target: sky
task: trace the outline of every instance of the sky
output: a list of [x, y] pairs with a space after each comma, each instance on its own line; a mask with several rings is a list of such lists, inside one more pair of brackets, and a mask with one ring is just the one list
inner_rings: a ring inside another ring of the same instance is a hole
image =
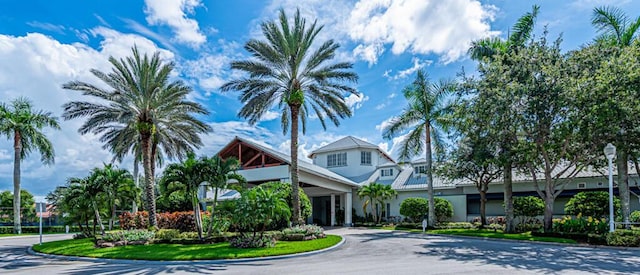
[[[406, 103], [401, 90], [412, 81], [418, 68], [425, 70], [432, 81], [455, 78], [461, 71], [473, 74], [477, 65], [465, 54], [471, 41], [490, 36], [506, 37], [513, 23], [535, 4], [541, 5], [534, 34], [541, 36], [544, 26], [548, 26], [550, 38], [563, 37], [562, 49], [568, 51], [577, 48], [596, 37], [596, 30], [589, 24], [593, 8], [605, 5], [618, 7], [634, 18], [640, 14], [640, 1], [579, 0], [567, 1], [447, 0], [263, 0], [208, 1], [198, 0], [162, 0], [60, 1], [40, 0], [22, 1], [0, 0], [0, 102], [8, 102], [21, 96], [31, 99], [35, 108], [52, 112], [54, 116], [61, 117], [63, 103], [75, 100], [89, 100], [78, 92], [61, 89], [63, 83], [78, 80], [101, 85], [89, 70], [110, 71], [109, 56], [119, 58], [129, 56], [134, 45], [146, 53], [159, 52], [163, 61], [176, 63], [172, 79], [187, 82], [195, 90], [189, 97], [207, 107], [211, 114], [199, 118], [212, 126], [213, 132], [202, 136], [205, 145], [195, 152], [199, 155], [213, 155], [236, 136], [248, 138], [286, 152], [290, 151], [288, 136], [282, 133], [277, 109], [268, 112], [258, 124], [252, 126], [236, 115], [241, 106], [237, 92], [222, 92], [218, 89], [224, 82], [240, 77], [239, 73], [230, 70], [230, 62], [250, 57], [242, 47], [250, 38], [261, 39], [260, 23], [276, 19], [278, 9], [283, 8], [291, 17], [296, 8], [309, 20], [324, 26], [317, 38], [317, 43], [332, 39], [341, 45], [335, 57], [335, 62], [351, 61], [360, 80], [353, 86], [359, 91], [359, 95], [345, 95], [345, 101], [353, 111], [353, 117], [342, 120], [338, 128], [330, 124], [325, 131], [317, 119], [310, 117], [306, 134], [300, 137], [300, 154], [306, 157], [311, 151], [347, 135], [351, 135], [378, 145], [392, 154], [399, 139], [384, 140], [380, 131], [392, 117], [401, 113]], [[112, 156], [93, 134], [81, 135], [76, 131], [85, 119], [60, 120], [62, 129], [58, 131], [49, 129], [43, 130], [53, 143], [56, 156], [54, 165], [43, 166], [37, 152], [22, 161], [22, 187], [35, 195], [38, 200], [71, 177], [85, 177], [91, 169], [112, 161]], [[12, 190], [13, 153], [12, 140], [2, 136], [0, 140], [0, 190]], [[132, 170], [132, 163], [130, 157], [117, 165]]]

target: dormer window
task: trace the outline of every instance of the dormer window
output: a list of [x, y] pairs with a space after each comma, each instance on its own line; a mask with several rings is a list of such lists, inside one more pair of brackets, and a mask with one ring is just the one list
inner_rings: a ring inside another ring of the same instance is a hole
[[361, 165], [371, 165], [371, 152], [369, 151], [361, 151]]
[[388, 177], [393, 176], [393, 170], [395, 169], [391, 168], [389, 169], [382, 169], [381, 172], [381, 177]]
[[346, 166], [347, 164], [347, 156], [346, 152], [342, 152], [344, 153], [336, 153], [327, 155], [327, 167], [331, 167]]
[[427, 168], [426, 170], [426, 165], [419, 165], [421, 166], [416, 166], [414, 170], [415, 172], [415, 174], [426, 174]]

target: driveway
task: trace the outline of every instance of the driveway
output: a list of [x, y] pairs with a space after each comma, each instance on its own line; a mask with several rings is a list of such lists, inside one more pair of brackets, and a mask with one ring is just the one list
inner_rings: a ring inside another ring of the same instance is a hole
[[[38, 241], [37, 236], [0, 239], [0, 274], [206, 274], [213, 273], [236, 274], [436, 274], [632, 274], [640, 274], [640, 251], [523, 243], [504, 241], [432, 236], [380, 230], [339, 228], [330, 230], [327, 233], [342, 235], [346, 238], [345, 244], [337, 249], [316, 255], [283, 259], [246, 262], [211, 263], [193, 262], [174, 264], [155, 262], [127, 262], [71, 261], [43, 258], [26, 254], [27, 247]], [[46, 236], [49, 240], [69, 238], [68, 236]]]

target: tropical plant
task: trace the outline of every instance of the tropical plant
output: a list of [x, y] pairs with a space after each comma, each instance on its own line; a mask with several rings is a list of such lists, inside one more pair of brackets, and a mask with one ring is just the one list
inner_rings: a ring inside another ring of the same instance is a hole
[[[100, 229], [101, 235], [104, 235], [105, 231], [104, 225], [102, 221], [100, 210], [101, 210], [100, 204], [106, 201], [104, 198], [106, 194], [105, 193], [106, 188], [105, 181], [98, 179], [100, 177], [98, 168], [95, 168], [86, 178], [72, 178], [68, 179], [69, 186], [73, 186], [73, 195], [78, 196], [78, 195], [84, 198], [84, 200], [88, 200], [88, 203], [94, 214], [94, 235], [95, 233], [95, 225], [98, 225]], [[77, 204], [87, 204], [87, 202], [78, 199]]]
[[171, 164], [166, 169], [163, 174], [162, 180], [177, 184], [182, 184], [185, 188], [187, 198], [191, 201], [193, 209], [193, 213], [196, 225], [198, 236], [201, 240], [203, 237], [203, 228], [198, 194], [201, 189], [201, 185], [205, 184], [212, 170], [212, 168], [209, 162], [205, 157], [198, 159], [197, 160], [194, 154], [190, 153], [185, 160], [180, 163]]
[[[261, 183], [259, 187], [271, 190], [273, 192], [278, 193], [278, 195], [285, 199], [285, 200], [291, 209], [293, 204], [292, 193], [292, 185], [285, 182], [276, 181]], [[312, 208], [311, 201], [301, 188], [299, 190], [300, 208], [301, 218], [306, 219], [312, 215]], [[289, 220], [278, 220], [271, 225], [269, 229], [272, 230], [278, 230], [289, 226]]]
[[130, 202], [136, 199], [139, 192], [133, 181], [132, 175], [126, 169], [119, 169], [115, 166], [111, 164], [105, 164], [103, 168], [94, 170], [95, 180], [100, 182], [100, 184], [103, 188], [104, 196], [108, 205], [110, 210], [109, 221], [109, 230], [112, 230], [117, 217], [116, 213], [118, 205], [123, 206], [125, 202]]
[[[506, 221], [505, 231], [511, 233], [515, 231], [513, 208], [512, 173], [514, 161], [516, 142], [517, 137], [512, 114], [510, 114], [511, 109], [511, 104], [504, 102], [497, 102], [495, 96], [488, 99], [479, 99], [480, 103], [487, 104], [479, 106], [481, 110], [486, 110], [487, 115], [479, 118], [486, 120], [484, 125], [492, 125], [494, 130], [489, 132], [491, 139], [495, 141], [499, 146], [500, 150], [498, 160], [503, 168], [504, 196], [505, 213]], [[480, 61], [480, 64], [493, 62], [497, 54], [504, 54], [509, 53], [523, 46], [532, 35], [536, 20], [539, 10], [539, 6], [534, 5], [531, 12], [526, 13], [517, 20], [508, 36], [506, 40], [495, 37], [482, 39], [473, 42], [468, 52], [472, 59]], [[479, 90], [480, 93], [485, 93], [486, 91]], [[508, 98], [510, 97], [497, 97], [499, 98]]]
[[[383, 214], [384, 208], [385, 210], [386, 201], [393, 198], [393, 197], [397, 196], [397, 191], [393, 189], [391, 185], [383, 185], [381, 184], [377, 198], [377, 202], [380, 209], [378, 216], [377, 223], [380, 223], [382, 220]], [[388, 217], [389, 213], [387, 213]]]
[[430, 207], [428, 221], [428, 226], [434, 226], [435, 222], [433, 185], [432, 148], [435, 148], [436, 153], [442, 155], [444, 151], [443, 133], [451, 123], [447, 118], [452, 110], [452, 105], [448, 102], [449, 96], [456, 88], [456, 84], [450, 81], [442, 80], [438, 83], [430, 82], [425, 72], [419, 70], [413, 83], [402, 91], [409, 104], [398, 117], [392, 118], [388, 126], [383, 129], [383, 138], [388, 139], [407, 133], [400, 142], [400, 151], [399, 158], [407, 159], [425, 152], [426, 162], [426, 169], [427, 197]]
[[[600, 191], [592, 191], [590, 192], [580, 192], [573, 196], [565, 205], [565, 213], [572, 215], [580, 215], [586, 217], [603, 218], [609, 216], [609, 196], [608, 192]], [[614, 197], [614, 211], [616, 212], [620, 210], [620, 199]]]
[[528, 231], [535, 228], [539, 226], [539, 221], [536, 217], [544, 214], [545, 210], [545, 206], [544, 201], [540, 198], [536, 196], [527, 196], [523, 197], [514, 197], [514, 215], [520, 219], [518, 227], [520, 232]]
[[[242, 176], [235, 173], [240, 164], [238, 160], [232, 157], [225, 159], [221, 159], [218, 155], [204, 160], [211, 170], [210, 172], [204, 175], [209, 187], [213, 189], [214, 193], [214, 197], [211, 212], [211, 216], [207, 231], [207, 237], [210, 237], [213, 232], [213, 227], [215, 214], [215, 210], [218, 200], [218, 194], [219, 190], [233, 189], [240, 192], [246, 185], [246, 179]], [[235, 182], [231, 182], [232, 179]]]
[[380, 185], [372, 182], [372, 183], [362, 186], [358, 191], [358, 196], [364, 200], [362, 204], [363, 213], [366, 221], [367, 217], [367, 211], [366, 209], [368, 205], [371, 209], [371, 213], [374, 220], [378, 216], [376, 210], [377, 212], [377, 207], [375, 207], [376, 201], [378, 196]]
[[240, 198], [235, 203], [235, 207], [232, 218], [232, 225], [240, 231], [240, 235], [236, 240], [232, 240], [231, 245], [238, 247], [259, 247], [272, 245], [271, 238], [265, 238], [264, 231], [275, 221], [282, 219], [288, 220], [291, 214], [290, 209], [283, 197], [278, 193], [266, 188], [255, 187], [247, 190], [242, 193]]
[[[30, 221], [34, 221], [36, 216], [35, 201], [33, 195], [29, 192], [27, 190], [21, 189], [20, 192], [21, 203], [22, 207], [20, 212], [23, 220]], [[13, 221], [14, 214], [13, 211], [13, 202], [14, 198], [13, 194], [9, 191], [4, 191], [0, 193], [0, 221], [5, 222], [9, 221]]]
[[42, 110], [34, 110], [30, 100], [20, 97], [11, 102], [11, 104], [0, 103], [0, 135], [4, 135], [9, 139], [13, 139], [14, 159], [13, 179], [14, 195], [13, 201], [14, 233], [21, 234], [21, 218], [20, 214], [21, 204], [20, 197], [21, 171], [20, 166], [23, 159], [27, 157], [34, 150], [40, 153], [41, 157], [41, 162], [46, 165], [53, 164], [55, 154], [53, 146], [42, 131], [44, 128], [49, 127], [55, 129], [60, 129], [57, 118], [52, 116], [51, 112], [46, 112]]
[[[74, 81], [64, 84], [62, 88], [81, 91], [85, 95], [100, 99], [99, 103], [91, 102], [75, 101], [65, 104], [63, 116], [66, 120], [81, 117], [89, 117], [78, 131], [82, 134], [92, 133], [101, 136], [100, 141], [104, 142], [103, 148], [111, 150], [117, 158], [129, 151], [140, 150], [145, 178], [145, 187], [146, 207], [149, 213], [149, 221], [152, 226], [156, 225], [154, 165], [156, 160], [158, 145], [161, 145], [168, 157], [176, 156], [180, 157], [202, 145], [199, 133], [205, 133], [211, 130], [210, 126], [197, 119], [193, 114], [209, 114], [202, 105], [188, 100], [187, 95], [191, 92], [191, 88], [180, 81], [169, 82], [169, 76], [175, 65], [171, 63], [163, 63], [156, 51], [151, 57], [139, 53], [138, 49], [134, 47], [131, 56], [124, 59], [108, 58], [113, 67], [111, 74], [92, 69], [93, 74], [108, 86], [109, 90], [84, 82]], [[138, 145], [140, 149], [133, 149]]]
[[280, 109], [282, 130], [285, 134], [290, 128], [291, 180], [293, 195], [293, 220], [296, 225], [305, 223], [300, 214], [298, 163], [298, 144], [299, 120], [302, 126], [302, 134], [306, 132], [307, 117], [313, 112], [318, 118], [322, 126], [326, 129], [326, 119], [330, 120], [334, 125], [339, 126], [339, 118], [350, 117], [352, 113], [344, 98], [344, 94], [358, 94], [356, 89], [342, 83], [345, 82], [355, 83], [358, 78], [356, 73], [350, 71], [353, 65], [348, 62], [329, 63], [335, 56], [335, 51], [340, 46], [331, 39], [319, 45], [313, 43], [323, 27], [317, 26], [315, 21], [308, 26], [306, 19], [302, 18], [298, 9], [295, 13], [292, 26], [282, 8], [277, 21], [262, 22], [261, 27], [265, 40], [251, 39], [243, 47], [252, 55], [251, 59], [232, 62], [231, 68], [247, 73], [246, 77], [227, 82], [221, 87], [222, 91], [238, 91], [242, 92], [239, 98], [244, 105], [239, 112], [239, 117], [248, 118], [250, 124], [256, 124], [266, 112], [275, 107]]

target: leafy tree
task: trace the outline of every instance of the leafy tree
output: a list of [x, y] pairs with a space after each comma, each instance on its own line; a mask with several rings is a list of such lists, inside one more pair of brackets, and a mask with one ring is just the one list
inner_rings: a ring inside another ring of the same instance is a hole
[[[617, 148], [617, 155], [616, 159], [618, 172], [617, 182], [622, 205], [623, 220], [628, 223], [630, 212], [630, 199], [628, 165], [630, 155], [636, 155], [632, 143], [637, 143], [628, 139], [637, 133], [636, 121], [630, 121], [628, 115], [636, 116], [638, 108], [615, 108], [621, 105], [632, 104], [638, 104], [637, 100], [630, 102], [609, 102], [633, 93], [633, 99], [637, 98], [636, 94], [640, 87], [635, 81], [627, 82], [629, 74], [623, 72], [632, 72], [632, 76], [637, 75], [631, 66], [637, 67], [637, 59], [626, 59], [621, 56], [624, 50], [610, 52], [614, 55], [604, 56], [603, 64], [609, 73], [602, 74], [603, 77], [597, 78], [596, 81], [608, 82], [613, 86], [596, 86], [597, 92], [610, 94], [612, 92], [616, 94], [611, 100], [596, 102], [588, 105], [593, 109], [610, 108], [615, 112], [601, 113], [596, 115], [604, 116], [613, 120], [610, 125], [598, 123], [599, 131], [613, 131], [614, 135], [604, 141], [613, 142]], [[621, 10], [616, 7], [594, 7], [592, 18], [592, 25], [598, 30], [599, 35], [595, 40], [606, 47], [623, 49], [632, 46], [634, 42], [638, 40], [638, 30], [640, 26], [640, 16], [633, 21]], [[604, 146], [592, 147], [597, 148], [601, 151]], [[601, 90], [610, 90], [607, 92]]]
[[[213, 232], [213, 227], [215, 215], [215, 211], [218, 200], [218, 190], [233, 189], [238, 191], [242, 190], [246, 184], [246, 179], [242, 176], [235, 173], [240, 164], [238, 160], [234, 158], [228, 158], [224, 160], [217, 156], [205, 159], [206, 164], [211, 171], [205, 175], [206, 182], [210, 185], [208, 186], [214, 190], [214, 198], [211, 213], [211, 221], [208, 226], [207, 235], [209, 238]], [[235, 183], [230, 183], [230, 180], [235, 180]]]
[[421, 220], [428, 211], [428, 203], [426, 199], [422, 198], [408, 198], [403, 200], [400, 206], [400, 214], [408, 218], [413, 222], [417, 222]]
[[[513, 208], [513, 198], [512, 183], [513, 169], [515, 158], [515, 149], [517, 142], [517, 134], [516, 123], [513, 119], [512, 111], [513, 103], [508, 96], [499, 91], [489, 92], [483, 90], [483, 86], [476, 87], [479, 93], [478, 103], [481, 111], [477, 115], [487, 123], [484, 125], [492, 125], [492, 131], [489, 132], [492, 140], [497, 143], [500, 150], [498, 160], [503, 168], [504, 196], [505, 214], [506, 222], [505, 231], [510, 233], [515, 231]], [[523, 46], [531, 36], [539, 10], [538, 6], [534, 5], [531, 12], [525, 14], [517, 20], [506, 40], [498, 38], [491, 38], [478, 40], [473, 42], [469, 50], [470, 57], [475, 60], [480, 61], [480, 68], [488, 63], [499, 62], [495, 60], [497, 54], [504, 54], [512, 52]]]
[[431, 83], [425, 72], [419, 70], [413, 83], [402, 91], [409, 104], [398, 117], [392, 118], [389, 125], [383, 129], [383, 138], [389, 139], [402, 134], [406, 134], [400, 143], [400, 158], [408, 159], [425, 152], [426, 162], [426, 180], [430, 209], [428, 223], [431, 226], [435, 225], [434, 201], [433, 189], [432, 148], [441, 153], [444, 152], [444, 144], [442, 134], [450, 124], [446, 118], [451, 111], [451, 106], [447, 100], [450, 94], [456, 87], [453, 82], [443, 80], [438, 83]]
[[[565, 213], [572, 215], [581, 215], [585, 217], [603, 218], [609, 216], [609, 196], [608, 192], [598, 191], [592, 191], [590, 192], [580, 192], [573, 196], [565, 205]], [[620, 199], [616, 198], [614, 200], [614, 212], [618, 212], [620, 209]]]
[[[29, 192], [27, 190], [21, 189], [20, 199], [22, 207], [21, 207], [20, 211], [22, 219], [28, 221], [34, 221], [36, 216], [35, 201], [33, 195]], [[10, 220], [14, 219], [13, 207], [14, 195], [9, 191], [5, 191], [0, 194], [0, 215], [4, 217], [6, 216]]]
[[114, 223], [117, 217], [116, 212], [118, 205], [122, 206], [126, 202], [130, 202], [134, 200], [139, 192], [137, 187], [134, 184], [132, 176], [126, 169], [119, 169], [111, 164], [105, 164], [103, 168], [94, 170], [95, 180], [100, 182], [100, 184], [103, 188], [104, 196], [109, 207], [111, 215], [109, 217], [109, 230], [113, 230]]
[[21, 172], [20, 165], [22, 160], [27, 157], [34, 150], [39, 152], [41, 156], [41, 162], [46, 165], [53, 164], [55, 154], [53, 146], [42, 131], [44, 128], [49, 127], [55, 129], [60, 129], [57, 118], [53, 117], [51, 113], [40, 110], [34, 110], [30, 101], [25, 98], [21, 97], [12, 101], [10, 105], [4, 103], [0, 103], [0, 135], [4, 135], [9, 139], [13, 139], [14, 155], [14, 165], [13, 176], [14, 196], [13, 201], [14, 233], [21, 234], [21, 223], [20, 213], [21, 205], [20, 196]]
[[491, 129], [483, 124], [483, 117], [479, 116], [478, 104], [474, 101], [478, 98], [471, 98], [459, 102], [456, 106], [453, 118], [455, 119], [454, 125], [458, 138], [457, 147], [453, 149], [449, 156], [448, 160], [438, 167], [436, 172], [444, 177], [454, 180], [467, 180], [474, 183], [480, 195], [480, 208], [481, 226], [487, 225], [486, 214], [486, 194], [489, 188], [489, 184], [499, 178], [503, 172], [499, 165], [498, 152], [495, 147], [495, 143], [491, 140], [490, 133]]
[[145, 179], [145, 187], [146, 207], [149, 214], [149, 221], [152, 226], [157, 226], [156, 216], [154, 167], [157, 145], [161, 145], [168, 157], [184, 155], [203, 144], [197, 134], [209, 132], [212, 128], [196, 118], [194, 114], [208, 114], [204, 107], [187, 99], [187, 95], [191, 92], [191, 88], [180, 81], [169, 82], [169, 76], [175, 65], [171, 63], [163, 63], [157, 52], [150, 57], [139, 53], [138, 49], [133, 47], [132, 56], [119, 60], [111, 56], [109, 60], [113, 67], [112, 72], [108, 74], [97, 70], [92, 70], [93, 74], [108, 86], [109, 90], [84, 82], [74, 81], [64, 84], [62, 88], [81, 91], [86, 95], [99, 99], [98, 103], [91, 102], [75, 101], [65, 104], [63, 118], [68, 119], [83, 117], [89, 117], [78, 131], [83, 134], [91, 133], [101, 135], [100, 140], [105, 143], [103, 147], [111, 150], [117, 158], [138, 144], [141, 153]]
[[238, 91], [243, 92], [239, 98], [244, 105], [239, 112], [239, 117], [248, 118], [251, 125], [257, 123], [263, 115], [273, 107], [280, 109], [283, 133], [287, 133], [290, 125], [291, 139], [290, 145], [291, 163], [291, 182], [293, 189], [293, 219], [295, 224], [303, 224], [304, 222], [300, 214], [298, 163], [298, 144], [299, 120], [302, 125], [302, 133], [306, 133], [306, 119], [313, 111], [325, 129], [327, 119], [338, 127], [340, 118], [350, 117], [352, 114], [343, 97], [343, 93], [358, 94], [356, 89], [342, 83], [347, 82], [355, 83], [359, 76], [350, 70], [353, 65], [348, 62], [329, 63], [335, 56], [335, 51], [340, 46], [331, 39], [321, 44], [314, 44], [316, 37], [323, 27], [317, 26], [315, 21], [309, 26], [297, 9], [291, 26], [284, 10], [280, 10], [279, 21], [263, 22], [261, 26], [265, 40], [251, 39], [243, 47], [252, 55], [251, 59], [232, 62], [231, 68], [247, 73], [246, 77], [230, 81], [221, 87], [222, 91]]
[[203, 239], [203, 228], [198, 195], [202, 183], [205, 184], [211, 172], [212, 168], [206, 157], [205, 158], [196, 159], [195, 155], [191, 153], [187, 157], [187, 159], [180, 163], [170, 164], [163, 173], [163, 180], [173, 183], [184, 185], [186, 196], [192, 204], [192, 208], [194, 212], [194, 218], [199, 239]]

